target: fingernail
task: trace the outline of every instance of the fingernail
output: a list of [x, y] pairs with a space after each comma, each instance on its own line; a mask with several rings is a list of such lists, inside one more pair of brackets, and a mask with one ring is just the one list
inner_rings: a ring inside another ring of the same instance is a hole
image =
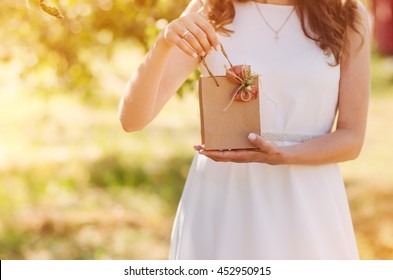
[[217, 45], [214, 47], [216, 51], [219, 51], [220, 47], [219, 43], [218, 45]]
[[207, 54], [203, 51], [201, 54], [201, 56], [205, 56]]
[[250, 133], [248, 136], [249, 140], [253, 141], [256, 140], [257, 137], [255, 133]]
[[193, 52], [192, 57], [197, 58], [198, 58], [198, 54], [197, 53], [194, 53]]

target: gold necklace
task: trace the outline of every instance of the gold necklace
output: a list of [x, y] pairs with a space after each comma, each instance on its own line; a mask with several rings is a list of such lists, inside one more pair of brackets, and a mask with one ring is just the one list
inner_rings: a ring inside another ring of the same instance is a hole
[[279, 29], [274, 29], [269, 23], [264, 16], [255, 0], [254, 2], [259, 13], [261, 17], [266, 24], [275, 34], [274, 40], [275, 39], [277, 45], [278, 41], [280, 38], [279, 34], [286, 24], [293, 13], [295, 9], [295, 7], [293, 7], [291, 11]]

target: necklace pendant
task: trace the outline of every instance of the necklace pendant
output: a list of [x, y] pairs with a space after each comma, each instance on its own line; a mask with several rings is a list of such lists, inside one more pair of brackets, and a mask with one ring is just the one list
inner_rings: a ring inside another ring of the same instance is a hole
[[295, 7], [294, 6], [283, 23], [280, 27], [281, 28], [276, 29], [271, 26], [263, 14], [258, 5], [256, 1], [254, 1], [254, 2], [259, 13], [262, 19], [270, 30], [275, 33], [275, 37], [274, 38], [277, 45], [280, 38], [279, 34], [289, 20], [291, 16], [294, 12], [295, 11]]

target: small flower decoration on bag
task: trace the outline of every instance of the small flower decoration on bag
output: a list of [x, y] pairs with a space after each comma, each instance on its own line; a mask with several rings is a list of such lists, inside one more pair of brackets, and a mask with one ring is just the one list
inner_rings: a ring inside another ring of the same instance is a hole
[[[232, 93], [232, 97], [230, 102], [227, 107], [222, 110], [225, 111], [232, 105], [233, 101], [237, 101], [246, 102], [256, 99], [258, 96], [259, 91], [258, 84], [258, 79], [259, 75], [253, 74], [250, 65], [232, 65], [222, 45], [221, 46], [221, 50], [224, 56], [230, 65], [230, 69], [225, 66], [226, 70], [226, 77], [232, 82], [239, 85]], [[218, 82], [213, 74], [208, 67], [204, 57], [201, 57], [200, 60], [207, 70], [209, 74], [215, 81], [218, 88], [219, 86]]]
[[247, 102], [256, 99], [258, 96], [258, 75], [252, 74], [250, 65], [236, 65], [226, 70], [226, 77], [231, 81], [240, 85], [234, 90], [232, 99], [230, 103], [224, 110], [224, 111], [228, 109], [234, 100], [239, 101]]

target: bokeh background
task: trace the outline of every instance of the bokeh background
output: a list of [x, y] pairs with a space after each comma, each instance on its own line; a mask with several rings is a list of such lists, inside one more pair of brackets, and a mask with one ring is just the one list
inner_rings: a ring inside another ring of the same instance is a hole
[[[59, 20], [43, 12], [39, 6], [39, 0], [30, 0], [30, 8], [26, 7], [26, 0], [2, 0], [0, 12], [0, 133], [0, 259], [167, 259], [171, 227], [177, 205], [194, 151], [192, 145], [199, 142], [199, 116], [197, 96], [191, 78], [157, 118], [144, 131], [128, 134], [122, 131], [117, 114], [118, 103], [126, 82], [141, 61], [146, 50], [166, 23], [179, 15], [185, 6], [187, 0], [71, 0], [45, 1], [49, 5], [57, 6], [66, 18]], [[346, 184], [361, 259], [393, 259], [393, 124], [393, 57], [381, 54], [374, 46], [372, 56], [372, 92], [366, 141], [362, 154], [357, 160], [341, 164]], [[371, 1], [362, 1], [371, 10]], [[384, 8], [381, 16], [386, 16]], [[374, 17], [370, 12], [371, 23]]]

